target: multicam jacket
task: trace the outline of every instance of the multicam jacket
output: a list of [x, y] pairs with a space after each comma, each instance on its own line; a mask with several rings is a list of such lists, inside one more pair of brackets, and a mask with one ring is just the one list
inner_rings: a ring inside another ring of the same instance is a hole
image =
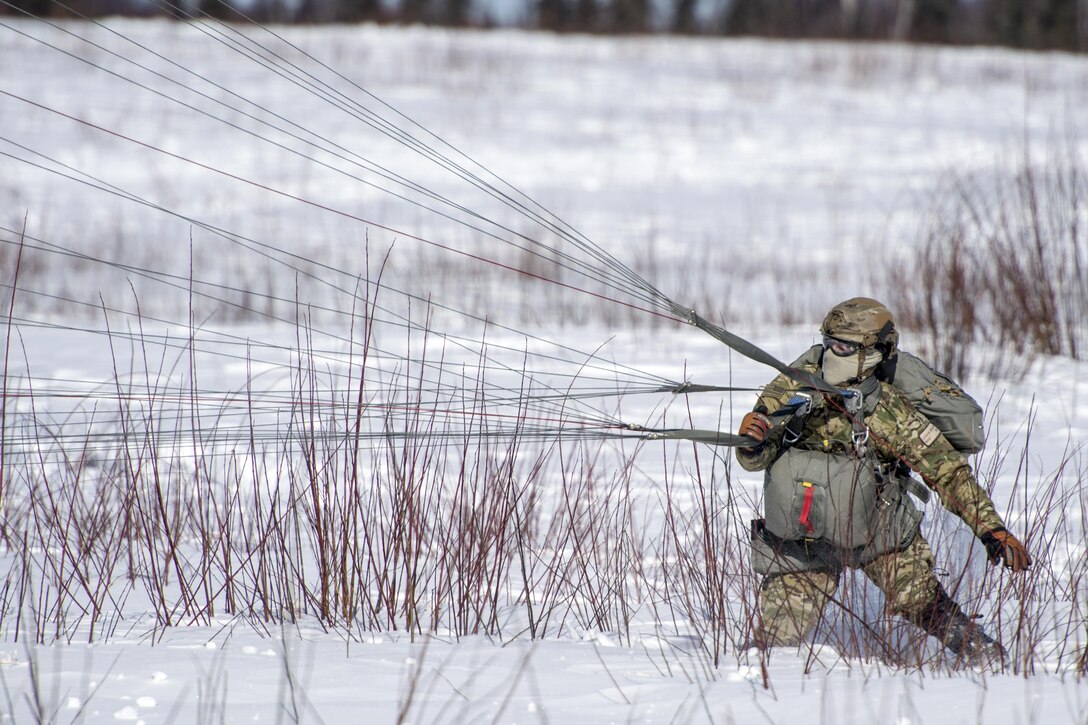
[[[914, 408], [904, 395], [890, 385], [882, 382], [876, 407], [864, 417], [869, 433], [868, 446], [877, 460], [892, 470], [899, 461], [906, 462], [940, 498], [945, 508], [961, 518], [977, 536], [1004, 526], [989, 496], [979, 485], [965, 457], [950, 444], [936, 426]], [[849, 455], [853, 453], [851, 421], [841, 406], [841, 399], [836, 402], [816, 395], [799, 437], [792, 447], [799, 449]], [[736, 456], [741, 466], [749, 471], [765, 470], [776, 460], [783, 448], [783, 426], [775, 426], [762, 445], [754, 449], [736, 448]], [[802, 386], [795, 381], [780, 374], [762, 391], [755, 410], [770, 414], [784, 407]], [[818, 373], [818, 365], [805, 364], [801, 368]]]

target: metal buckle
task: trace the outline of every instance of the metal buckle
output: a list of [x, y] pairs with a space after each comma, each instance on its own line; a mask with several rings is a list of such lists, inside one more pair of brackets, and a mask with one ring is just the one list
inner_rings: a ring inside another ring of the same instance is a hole
[[[812, 404], [812, 395], [804, 392], [798, 392], [787, 402], [787, 407], [794, 407], [791, 421], [785, 427], [782, 441], [788, 445], [792, 445], [800, 439], [803, 427], [803, 419], [807, 416]], [[802, 420], [801, 424], [795, 428], [791, 427], [794, 420]]]
[[841, 394], [843, 398], [847, 412], [853, 415], [862, 412], [864, 401], [864, 397], [860, 389], [856, 388], [846, 388], [841, 390]]
[[811, 394], [798, 391], [791, 397], [786, 406], [795, 407], [794, 416], [806, 416], [811, 406], [812, 398]]
[[856, 388], [849, 388], [841, 390], [846, 410], [852, 420], [851, 442], [859, 453], [863, 453], [869, 439], [869, 431], [864, 422], [864, 396], [861, 390]]

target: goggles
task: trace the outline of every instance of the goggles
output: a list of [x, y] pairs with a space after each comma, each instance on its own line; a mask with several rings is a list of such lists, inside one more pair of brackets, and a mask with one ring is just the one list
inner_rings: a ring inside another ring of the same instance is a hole
[[839, 357], [846, 357], [856, 355], [866, 346], [859, 342], [838, 339], [825, 334], [823, 337], [823, 345], [825, 349], [829, 350], [835, 355]]

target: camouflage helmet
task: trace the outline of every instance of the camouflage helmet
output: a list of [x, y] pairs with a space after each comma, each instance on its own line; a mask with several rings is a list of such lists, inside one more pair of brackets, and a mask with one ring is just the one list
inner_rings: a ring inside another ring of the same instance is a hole
[[820, 328], [821, 333], [829, 337], [846, 341], [860, 343], [863, 347], [880, 349], [886, 359], [896, 351], [899, 336], [891, 312], [880, 302], [871, 298], [855, 297], [833, 306], [826, 315]]

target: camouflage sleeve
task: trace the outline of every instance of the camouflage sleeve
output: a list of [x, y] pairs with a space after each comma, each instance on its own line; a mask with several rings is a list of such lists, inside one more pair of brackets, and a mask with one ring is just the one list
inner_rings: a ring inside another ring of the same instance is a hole
[[[777, 457], [780, 447], [783, 430], [780, 426], [770, 431], [764, 443], [754, 448], [735, 448], [735, 454], [739, 464], [747, 471], [757, 471], [766, 469]], [[768, 414], [773, 413], [783, 407], [790, 399], [799, 386], [795, 381], [780, 374], [764, 388], [758, 399], [754, 410]]]
[[962, 519], [977, 536], [1005, 526], [989, 496], [979, 485], [965, 457], [950, 444], [938, 428], [898, 393], [886, 386], [880, 405], [870, 420], [870, 427], [874, 434], [874, 442], [888, 458], [902, 458], [920, 475], [928, 486], [937, 492], [944, 507]]

